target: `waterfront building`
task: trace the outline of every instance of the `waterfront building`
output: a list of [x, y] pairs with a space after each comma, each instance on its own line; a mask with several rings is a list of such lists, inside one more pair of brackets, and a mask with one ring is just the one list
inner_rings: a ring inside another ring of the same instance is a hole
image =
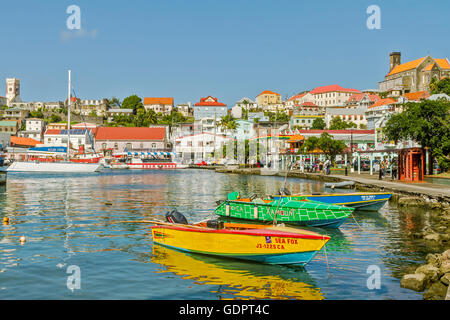
[[385, 92], [390, 92], [392, 96], [399, 96], [404, 93], [429, 90], [429, 85], [432, 79], [439, 80], [443, 77], [447, 77], [450, 76], [450, 64], [447, 58], [439, 59], [435, 59], [428, 55], [424, 57], [404, 63], [401, 63], [401, 52], [392, 52], [389, 57], [389, 71], [384, 80], [379, 82], [379, 90]]
[[256, 136], [256, 132], [254, 129], [254, 125], [253, 121], [245, 120], [241, 119], [243, 120], [236, 120], [237, 126], [236, 130], [233, 133], [233, 137], [237, 140], [247, 140]]
[[324, 119], [325, 115], [322, 108], [320, 108], [315, 104], [311, 102], [304, 102], [298, 106], [294, 106], [294, 112], [290, 120], [289, 124], [289, 128], [293, 129], [295, 128], [303, 130], [310, 129], [315, 119]]
[[179, 112], [185, 117], [192, 117], [193, 115], [193, 109], [191, 105], [191, 102], [187, 102], [189, 103], [181, 103], [176, 105], [175, 109]]
[[367, 123], [367, 129], [374, 130], [375, 128], [375, 123], [386, 114], [395, 112], [397, 107], [398, 103], [397, 101], [391, 98], [386, 98], [379, 100], [373, 104], [366, 110], [365, 115]]
[[331, 85], [318, 87], [317, 87], [309, 92], [314, 98], [314, 102], [317, 106], [326, 108], [329, 107], [344, 106], [352, 94], [361, 93], [359, 90], [355, 89], [348, 88], [344, 88], [336, 84]]
[[283, 102], [281, 100], [281, 95], [275, 92], [269, 90], [265, 90], [256, 96], [256, 102], [258, 106], [266, 107], [272, 105], [279, 105]]
[[35, 147], [42, 143], [39, 141], [31, 138], [23, 137], [11, 136], [10, 142], [10, 146], [12, 147], [25, 148]]
[[[73, 149], [77, 149], [84, 148], [84, 150], [91, 150], [93, 145], [93, 135], [89, 129], [74, 129], [70, 128], [70, 147]], [[47, 146], [67, 146], [68, 138], [68, 129], [47, 129], [44, 134], [44, 144]]]
[[25, 121], [25, 130], [18, 133], [18, 136], [21, 137], [26, 138], [30, 138], [39, 141], [43, 141], [43, 136], [45, 129], [46, 122], [42, 119], [36, 118], [27, 118]]
[[381, 99], [378, 94], [372, 94], [364, 92], [360, 93], [359, 93], [351, 95], [347, 101], [346, 100], [345, 107], [348, 108], [359, 108], [366, 109], [378, 100], [380, 100]]
[[81, 100], [82, 99], [77, 99], [77, 102], [73, 111], [77, 111], [81, 114], [85, 116], [92, 116], [92, 115], [100, 117], [105, 116], [107, 111], [107, 104], [105, 100], [103, 99], [95, 99], [89, 100], [85, 99]]
[[150, 151], [167, 150], [166, 129], [165, 127], [152, 127], [148, 128], [142, 127], [98, 127], [95, 136], [95, 150], [98, 151], [114, 150], [114, 152], [120, 152], [136, 150], [144, 151]]
[[184, 164], [195, 163], [203, 161], [213, 161], [215, 152], [221, 153], [224, 145], [228, 142], [234, 140], [231, 138], [223, 135], [210, 133], [211, 132], [203, 132], [201, 133], [178, 137], [175, 141], [174, 151]]
[[3, 110], [2, 111], [2, 119], [5, 120], [14, 120], [18, 121], [20, 127], [24, 120], [28, 117], [30, 111], [18, 108], [8, 108]]
[[228, 115], [228, 112], [226, 104], [219, 102], [217, 98], [211, 96], [200, 98], [200, 102], [194, 104], [194, 120], [198, 120], [206, 118], [213, 119], [219, 119], [224, 116]]
[[171, 113], [174, 107], [174, 98], [172, 97], [144, 97], [144, 99], [143, 104], [146, 111], [151, 110], [158, 114], [159, 113], [166, 115]]
[[367, 123], [366, 114], [367, 108], [362, 106], [355, 109], [351, 108], [327, 108], [325, 115], [325, 122], [327, 127], [330, 127], [330, 124], [334, 117], [338, 117], [347, 122], [352, 122], [356, 124], [357, 128], [364, 129], [367, 127]]
[[16, 135], [19, 129], [19, 125], [18, 121], [14, 120], [3, 120], [1, 121], [0, 122], [0, 132], [3, 132], [8, 133], [12, 135]]
[[428, 98], [429, 96], [430, 98], [430, 93], [427, 91], [419, 91], [415, 92], [412, 92], [406, 93], [401, 97], [400, 97], [398, 101], [402, 103], [411, 102], [419, 102]]
[[114, 121], [114, 117], [117, 116], [128, 116], [133, 114], [133, 109], [118, 108], [114, 108], [106, 111], [106, 113], [107, 121], [110, 122]]
[[226, 116], [228, 114], [228, 110], [226, 104], [219, 102], [217, 98], [210, 96], [200, 99], [200, 102], [194, 104], [194, 116], [195, 124], [201, 127], [201, 131], [206, 132], [214, 133], [216, 134], [220, 133], [221, 129], [219, 124], [222, 117]]
[[[333, 139], [343, 141], [353, 152], [360, 151], [365, 151], [373, 149], [374, 147], [375, 131], [373, 130], [347, 129], [345, 130], [300, 130], [297, 132], [306, 139], [310, 137], [320, 137], [321, 134], [325, 132], [331, 135]], [[353, 143], [353, 150], [352, 147], [351, 143]]]
[[67, 129], [67, 123], [62, 123], [62, 122], [60, 123], [50, 123], [47, 125], [47, 129], [52, 130], [58, 130]]
[[314, 97], [310, 92], [306, 91], [305, 91], [288, 99], [286, 102], [286, 106], [294, 108], [296, 106], [302, 105], [304, 103], [314, 103], [315, 101]]
[[[248, 120], [253, 122], [258, 121], [270, 122], [269, 121], [269, 116], [265, 116], [264, 113], [265, 112], [249, 112], [248, 115]], [[254, 120], [257, 119], [259, 120]]]

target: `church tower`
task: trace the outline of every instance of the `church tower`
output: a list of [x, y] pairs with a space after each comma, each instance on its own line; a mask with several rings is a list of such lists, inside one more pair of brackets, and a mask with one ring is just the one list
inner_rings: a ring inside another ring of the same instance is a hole
[[389, 72], [393, 70], [392, 69], [396, 67], [396, 66], [401, 64], [401, 53], [399, 52], [393, 52], [391, 53], [390, 54], [390, 67]]
[[12, 101], [16, 100], [20, 101], [20, 80], [15, 78], [7, 78], [6, 81], [6, 97], [8, 105]]

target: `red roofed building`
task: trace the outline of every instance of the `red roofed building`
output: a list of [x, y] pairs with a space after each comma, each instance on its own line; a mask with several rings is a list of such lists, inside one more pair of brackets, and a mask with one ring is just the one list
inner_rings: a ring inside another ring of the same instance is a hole
[[166, 127], [153, 127], [149, 128], [145, 127], [98, 127], [95, 137], [95, 147], [97, 151], [112, 149], [117, 152], [136, 150], [161, 150], [166, 149], [167, 145], [166, 134]]
[[11, 146], [16, 147], [34, 147], [38, 144], [41, 144], [41, 142], [34, 139], [30, 138], [23, 137], [11, 136]]
[[314, 102], [319, 106], [323, 107], [344, 106], [352, 94], [361, 93], [359, 90], [355, 89], [344, 88], [336, 84], [333, 85], [325, 86], [318, 87], [310, 91], [310, 93], [314, 98]]
[[172, 97], [144, 97], [143, 105], [146, 110], [152, 110], [158, 113], [166, 114], [170, 114], [174, 107], [174, 98]]
[[[217, 98], [210, 96], [200, 98], [200, 102], [196, 103], [193, 107], [194, 111], [193, 112], [195, 121], [200, 121], [204, 119], [210, 122], [217, 121], [219, 121], [222, 117], [227, 115], [228, 113], [227, 105], [223, 103], [219, 102]], [[211, 123], [211, 126], [215, 126], [215, 124]]]
[[346, 107], [349, 108], [356, 108], [360, 107], [366, 109], [371, 105], [378, 100], [380, 100], [380, 97], [376, 94], [361, 93], [357, 93], [350, 96], [346, 103]]

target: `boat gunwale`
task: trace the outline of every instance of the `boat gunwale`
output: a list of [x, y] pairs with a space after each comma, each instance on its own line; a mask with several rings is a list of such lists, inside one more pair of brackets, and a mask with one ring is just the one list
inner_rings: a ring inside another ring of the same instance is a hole
[[317, 235], [309, 234], [297, 233], [293, 233], [285, 231], [278, 231], [269, 229], [259, 228], [261, 229], [238, 230], [219, 229], [203, 228], [204, 229], [196, 228], [189, 228], [189, 226], [177, 225], [170, 226], [164, 225], [166, 226], [153, 226], [150, 228], [161, 229], [171, 229], [180, 231], [197, 232], [207, 233], [224, 234], [234, 234], [256, 236], [268, 236], [288, 238], [308, 239], [315, 240], [330, 240], [331, 238], [326, 235], [322, 235], [317, 233]]

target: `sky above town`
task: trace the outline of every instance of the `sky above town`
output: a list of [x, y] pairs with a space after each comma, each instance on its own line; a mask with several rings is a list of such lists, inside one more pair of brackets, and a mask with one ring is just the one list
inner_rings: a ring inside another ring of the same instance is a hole
[[[21, 97], [23, 101], [63, 101], [67, 95], [67, 70], [71, 68], [73, 87], [78, 97], [85, 99], [95, 99], [115, 97], [121, 99], [133, 94], [143, 97], [174, 97], [175, 103], [198, 102], [201, 97], [212, 95], [230, 107], [242, 97], [255, 98], [263, 89], [279, 92], [283, 98], [319, 86], [334, 84], [362, 90], [376, 88], [389, 70], [389, 52], [400, 51], [404, 62], [430, 55], [435, 58], [448, 58], [450, 49], [448, 16], [450, 12], [450, 1], [374, 0], [309, 1], [297, 0], [152, 0], [108, 1], [18, 0], [5, 2], [1, 4], [0, 37], [3, 41], [0, 52], [0, 96], [5, 96], [5, 78], [15, 77], [21, 80]], [[70, 4], [79, 6], [81, 13], [81, 30], [69, 30], [66, 23], [71, 14], [65, 13]], [[380, 9], [381, 29], [369, 29], [366, 22], [371, 15], [366, 12], [369, 5], [377, 5]]]

